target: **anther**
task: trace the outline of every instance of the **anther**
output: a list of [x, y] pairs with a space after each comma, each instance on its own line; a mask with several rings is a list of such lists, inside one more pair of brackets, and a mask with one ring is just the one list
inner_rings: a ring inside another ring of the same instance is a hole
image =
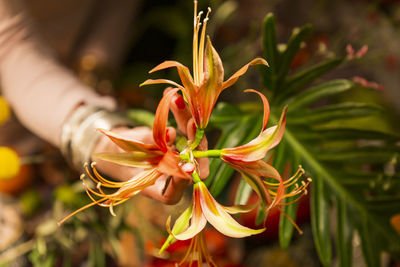
[[111, 203], [109, 207], [110, 212], [112, 216], [116, 216], [116, 215], [113, 209], [113, 204]]
[[88, 162], [85, 162], [84, 164], [84, 168], [87, 168], [88, 166]]
[[96, 187], [98, 188], [96, 189], [100, 189], [101, 188], [101, 184], [102, 183], [98, 182]]
[[312, 182], [312, 178], [308, 177], [307, 180], [307, 181]]
[[85, 174], [81, 174], [80, 176], [80, 180], [83, 180], [85, 178]]
[[96, 164], [96, 162], [92, 162], [91, 165], [91, 166], [93, 169]]

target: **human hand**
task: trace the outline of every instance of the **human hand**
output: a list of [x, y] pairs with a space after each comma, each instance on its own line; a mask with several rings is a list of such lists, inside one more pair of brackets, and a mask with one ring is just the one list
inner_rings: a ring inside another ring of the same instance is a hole
[[[142, 191], [146, 195], [167, 204], [174, 204], [178, 202], [182, 196], [185, 188], [189, 184], [189, 180], [177, 177], [173, 177], [168, 181], [168, 176], [164, 175], [156, 181], [154, 185], [148, 187]], [[172, 98], [170, 108], [176, 120], [178, 130], [183, 134], [187, 136], [189, 140], [194, 140], [196, 127], [188, 109], [181, 95], [177, 94]], [[143, 170], [140, 168], [135, 168], [123, 166], [95, 158], [92, 159], [97, 163], [96, 168], [107, 175], [123, 181], [127, 180]], [[137, 141], [145, 143], [154, 143], [152, 132], [150, 128], [142, 126], [131, 129], [127, 127], [118, 127], [111, 130], [124, 137], [133, 138]], [[122, 149], [112, 142], [106, 136], [102, 136], [95, 148], [93, 153], [115, 152], [120, 153], [124, 152]], [[199, 167], [199, 175], [203, 180], [209, 175], [209, 167], [207, 158], [198, 159]], [[176, 136], [176, 130], [172, 127], [167, 127], [167, 141], [170, 146], [174, 144]], [[200, 150], [206, 150], [208, 145], [205, 137], [197, 148]]]

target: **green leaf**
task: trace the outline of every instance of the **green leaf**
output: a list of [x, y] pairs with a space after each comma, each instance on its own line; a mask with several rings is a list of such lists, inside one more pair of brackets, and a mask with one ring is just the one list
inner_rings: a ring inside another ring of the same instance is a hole
[[389, 150], [374, 148], [376, 149], [365, 148], [361, 148], [357, 149], [355, 148], [352, 150], [346, 150], [334, 152], [322, 152], [315, 156], [319, 161], [330, 162], [345, 162], [347, 161], [353, 163], [384, 163], [389, 162], [392, 157], [397, 153]]
[[336, 240], [337, 254], [339, 261], [339, 267], [352, 267], [352, 251], [353, 243], [352, 245], [354, 227], [350, 219], [348, 208], [345, 200], [338, 197], [336, 199], [336, 215], [337, 223]]
[[249, 199], [253, 191], [251, 187], [245, 180], [241, 180], [239, 184], [239, 186], [235, 196], [235, 202], [234, 200], [235, 205], [245, 205]]
[[100, 242], [97, 240], [92, 240], [92, 242], [90, 242], [90, 249], [88, 259], [88, 266], [91, 267], [105, 267], [106, 265], [106, 259], [104, 250], [102, 247], [102, 242]]
[[[294, 227], [292, 223], [282, 212], [280, 216], [279, 235], [279, 240], [281, 248], [288, 248], [290, 244], [293, 235]], [[297, 214], [298, 206], [298, 201], [290, 205], [283, 206], [282, 210], [288, 216], [295, 222]], [[291, 168], [292, 174], [297, 170], [300, 160], [297, 154], [291, 160]], [[285, 198], [285, 203], [289, 203], [295, 200], [298, 197], [297, 196]], [[286, 190], [291, 191], [296, 187], [293, 185]], [[284, 171], [281, 167], [280, 172], [284, 174]], [[288, 153], [282, 153], [284, 157]]]
[[[217, 148], [223, 148], [234, 147], [245, 143], [251, 140], [256, 137], [260, 130], [261, 126], [261, 121], [258, 116], [244, 116], [235, 124], [231, 127], [225, 127], [221, 136], [220, 142], [217, 144]], [[226, 164], [219, 164], [221, 163], [220, 159], [212, 159], [210, 163], [210, 172], [209, 176], [206, 181], [206, 185], [211, 184], [210, 191], [213, 196], [218, 196], [223, 190], [233, 174], [234, 170], [230, 166]]]
[[387, 133], [372, 130], [362, 129], [358, 129], [344, 128], [338, 127], [340, 128], [321, 129], [312, 131], [308, 129], [305, 135], [301, 135], [301, 140], [313, 140], [317, 139], [330, 140], [344, 140], [348, 141], [361, 140], [383, 140], [394, 141], [397, 137], [395, 135]]
[[360, 103], [350, 102], [346, 102], [313, 109], [309, 111], [301, 113], [293, 113], [290, 117], [288, 114], [288, 120], [293, 124], [316, 124], [323, 123], [339, 119], [346, 119], [364, 117], [374, 115], [382, 112], [382, 108], [375, 105]]
[[276, 34], [275, 19], [273, 14], [269, 12], [264, 19], [263, 26], [263, 33], [262, 37], [263, 37], [262, 41], [264, 50], [264, 58], [266, 59], [270, 66], [269, 68], [259, 68], [262, 74], [265, 87], [274, 91], [276, 82], [277, 63], [279, 55], [277, 49], [277, 39]]
[[311, 217], [312, 229], [315, 243], [318, 254], [322, 264], [325, 266], [331, 266], [332, 260], [332, 248], [330, 235], [329, 210], [329, 202], [327, 198], [327, 192], [325, 188], [325, 183], [321, 176], [313, 177], [313, 181], [311, 193]]
[[151, 112], [141, 109], [132, 109], [127, 112], [127, 117], [133, 121], [136, 125], [144, 126], [153, 127], [153, 124], [155, 115]]
[[309, 36], [312, 31], [312, 26], [309, 24], [303, 26], [299, 29], [294, 29], [291, 37], [288, 42], [287, 46], [281, 57], [279, 62], [278, 75], [278, 81], [282, 81], [285, 77], [287, 73], [288, 73], [292, 62], [301, 47], [302, 42]]
[[[334, 194], [342, 198], [346, 199], [347, 203], [355, 210], [354, 214], [360, 214], [367, 217], [371, 226], [370, 228], [385, 239], [388, 246], [392, 248], [393, 253], [398, 253], [400, 250], [400, 237], [396, 233], [392, 227], [387, 227], [384, 222], [388, 221], [388, 215], [382, 216], [376, 216], [372, 213], [369, 212], [363, 200], [359, 198], [360, 192], [350, 190], [342, 185], [336, 177], [336, 174], [317, 159], [316, 155], [314, 154], [308, 149], [296, 138], [287, 126], [284, 137], [287, 141], [289, 146], [300, 154], [302, 161], [313, 180], [313, 188], [319, 187], [315, 185], [316, 179], [322, 180], [330, 186], [330, 194]], [[314, 211], [312, 211], [312, 219], [317, 222], [316, 219], [322, 216], [313, 215]], [[314, 205], [319, 204], [314, 202]]]
[[220, 102], [214, 109], [209, 122], [210, 126], [211, 126], [222, 129], [227, 125], [228, 125], [233, 122], [237, 122], [239, 118], [246, 114], [244, 114], [237, 106], [224, 102]]
[[304, 108], [317, 101], [325, 97], [335, 95], [347, 91], [352, 88], [353, 84], [351, 81], [342, 79], [338, 80], [334, 80], [323, 83], [308, 89], [294, 97], [290, 98], [290, 99], [287, 103], [289, 107], [288, 110], [288, 114], [297, 110]]
[[333, 59], [320, 63], [319, 65], [313, 66], [286, 79], [284, 85], [282, 86], [282, 90], [281, 95], [277, 96], [279, 100], [284, 100], [288, 96], [302, 89], [306, 86], [309, 85], [318, 78], [319, 78], [324, 74], [335, 68], [340, 65], [343, 61], [343, 59]]

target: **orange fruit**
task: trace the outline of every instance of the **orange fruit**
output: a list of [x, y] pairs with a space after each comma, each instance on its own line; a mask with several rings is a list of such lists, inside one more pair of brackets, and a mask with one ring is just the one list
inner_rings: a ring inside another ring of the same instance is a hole
[[10, 148], [6, 147], [0, 147], [0, 192], [6, 194], [13, 195], [18, 193], [22, 191], [30, 184], [31, 180], [32, 169], [30, 165], [20, 165], [20, 161], [17, 152]]

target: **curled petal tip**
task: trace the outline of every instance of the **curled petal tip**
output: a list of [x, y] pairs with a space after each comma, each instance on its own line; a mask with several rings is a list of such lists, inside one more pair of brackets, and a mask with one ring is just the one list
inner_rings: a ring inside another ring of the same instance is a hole
[[261, 63], [264, 65], [269, 67], [269, 63], [264, 59], [260, 58], [261, 59]]

